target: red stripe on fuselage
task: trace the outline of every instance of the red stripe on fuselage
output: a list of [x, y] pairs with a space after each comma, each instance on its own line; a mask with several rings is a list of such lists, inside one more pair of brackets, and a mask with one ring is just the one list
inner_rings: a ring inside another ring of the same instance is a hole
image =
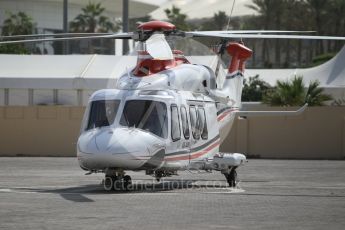
[[218, 116], [217, 120], [220, 121], [224, 119], [227, 115], [231, 113], [231, 111], [227, 111], [221, 114], [219, 115], [221, 116]]
[[217, 118], [218, 122], [222, 120], [228, 115], [235, 111], [238, 111], [235, 109], [230, 109], [223, 112], [224, 113], [219, 114]]
[[205, 149], [195, 153], [192, 153], [189, 157], [189, 155], [180, 156], [169, 158], [164, 159], [167, 161], [175, 161], [184, 160], [195, 159], [202, 156], [206, 154], [210, 151], [216, 147], [220, 145], [220, 143], [219, 138], [217, 141], [205, 148]]

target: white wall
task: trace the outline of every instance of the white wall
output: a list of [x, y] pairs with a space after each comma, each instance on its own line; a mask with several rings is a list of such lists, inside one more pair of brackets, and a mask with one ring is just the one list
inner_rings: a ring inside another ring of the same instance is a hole
[[77, 90], [58, 90], [58, 98], [57, 103], [63, 105], [70, 105], [77, 106], [78, 104], [78, 99]]
[[38, 89], [34, 89], [33, 98], [33, 103], [34, 105], [43, 104], [54, 104], [54, 91], [52, 90]]
[[5, 104], [5, 90], [4, 89], [0, 89], [0, 106], [6, 105]]
[[29, 98], [29, 94], [27, 89], [9, 89], [9, 105], [16, 106], [24, 106], [28, 105]]
[[[8, 97], [9, 102], [9, 106], [19, 106], [40, 105], [44, 104], [47, 105], [51, 105], [55, 104], [73, 106], [86, 106], [88, 102], [89, 98], [96, 90], [65, 90], [57, 89], [59, 90], [49, 89], [8, 89], [9, 94]], [[0, 89], [0, 106], [5, 106], [5, 89]], [[54, 91], [58, 93], [54, 97]]]
[[86, 106], [90, 97], [93, 93], [94, 92], [96, 91], [94, 90], [83, 90], [82, 93], [82, 105], [85, 106]]

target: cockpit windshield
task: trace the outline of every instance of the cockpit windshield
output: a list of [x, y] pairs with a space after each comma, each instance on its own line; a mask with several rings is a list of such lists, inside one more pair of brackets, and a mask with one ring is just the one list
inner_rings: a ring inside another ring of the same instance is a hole
[[121, 118], [120, 123], [123, 126], [131, 127], [135, 127], [152, 133], [158, 136], [163, 138], [167, 138], [168, 133], [167, 114], [167, 108], [165, 103], [156, 101], [148, 100], [131, 100], [126, 102], [123, 113]]
[[108, 126], [112, 124], [114, 122], [116, 114], [118, 110], [120, 102], [120, 100], [98, 100], [100, 101], [95, 101], [91, 102], [90, 109], [89, 118], [86, 129], [87, 130], [99, 127]]

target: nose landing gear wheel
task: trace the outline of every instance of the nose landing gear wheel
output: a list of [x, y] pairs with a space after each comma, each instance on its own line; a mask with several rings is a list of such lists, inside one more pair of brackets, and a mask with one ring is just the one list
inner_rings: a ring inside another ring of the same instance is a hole
[[132, 183], [131, 177], [128, 175], [127, 175], [123, 177], [111, 176], [107, 176], [105, 177], [103, 185], [105, 190], [108, 191], [114, 190], [116, 191], [129, 190]]
[[111, 176], [106, 176], [104, 180], [104, 181], [103, 185], [105, 190], [108, 191], [112, 191], [110, 190], [114, 189], [114, 184], [117, 180], [117, 177]]

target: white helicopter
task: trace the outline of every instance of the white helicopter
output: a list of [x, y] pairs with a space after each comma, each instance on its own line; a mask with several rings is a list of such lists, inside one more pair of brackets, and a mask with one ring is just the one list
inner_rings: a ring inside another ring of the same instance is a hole
[[318, 39], [345, 40], [343, 37], [288, 35], [275, 35], [271, 33], [293, 33], [297, 31], [216, 31], [186, 32], [178, 31], [173, 24], [161, 21], [152, 21], [139, 25], [137, 32], [106, 35], [35, 39], [30, 40], [2, 41], [0, 44], [39, 41], [104, 38], [123, 39], [134, 39], [139, 42], [137, 65], [129, 69], [118, 79], [116, 88], [98, 90], [91, 96], [85, 112], [77, 145], [77, 155], [80, 167], [90, 174], [100, 172], [106, 175], [103, 183], [105, 191], [120, 188], [128, 188], [131, 184], [131, 177], [125, 172], [142, 170], [159, 180], [163, 177], [177, 175], [178, 170], [213, 170], [220, 171], [225, 177], [230, 187], [236, 186], [237, 180], [236, 169], [246, 162], [246, 155], [238, 153], [219, 153], [219, 147], [229, 132], [236, 116], [292, 116], [301, 114], [308, 105], [305, 105], [296, 111], [254, 111], [248, 112], [240, 111], [244, 72], [246, 60], [251, 57], [252, 51], [240, 42], [224, 42], [220, 50], [226, 50], [231, 57], [231, 61], [225, 73], [221, 67], [214, 70], [207, 66], [190, 63], [180, 50], [172, 50], [165, 38], [175, 36], [190, 37], [257, 38]]

